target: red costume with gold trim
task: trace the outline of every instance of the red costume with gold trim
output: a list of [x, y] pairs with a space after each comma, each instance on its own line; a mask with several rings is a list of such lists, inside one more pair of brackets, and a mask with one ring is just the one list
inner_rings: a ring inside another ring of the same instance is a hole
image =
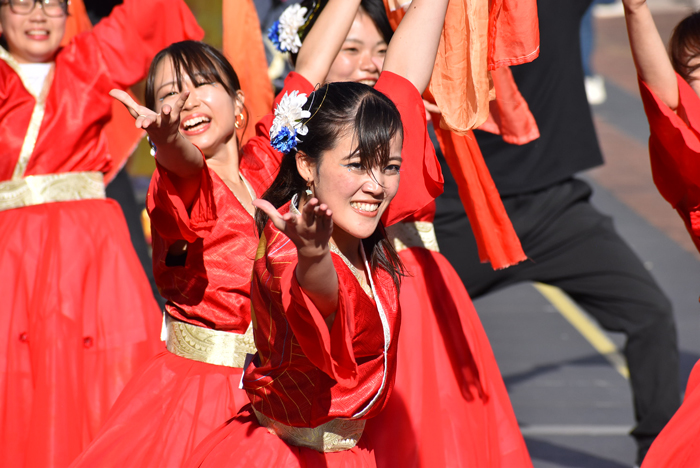
[[[400, 319], [397, 289], [387, 272], [379, 269], [372, 272], [375, 298], [371, 299], [339, 255], [331, 254], [339, 279], [339, 305], [331, 330], [298, 284], [295, 275], [297, 248], [269, 222], [265, 229], [254, 268], [253, 291], [254, 325], [259, 362], [248, 369], [243, 381], [255, 411], [272, 420], [292, 428], [311, 428], [336, 421], [355, 421], [376, 416], [385, 405], [392, 389], [396, 367], [396, 352]], [[375, 467], [371, 441], [362, 436], [353, 448], [331, 453], [288, 444], [261, 426], [249, 410], [244, 410], [233, 420], [202, 443], [185, 466], [226, 466], [235, 464], [258, 467], [278, 466]], [[374, 88], [393, 100], [400, 113], [404, 127], [401, 182], [398, 193], [383, 216], [385, 225], [394, 224], [432, 201], [442, 190], [442, 176], [427, 131], [424, 106], [420, 95], [410, 82], [390, 72], [383, 72]]]
[[0, 466], [67, 466], [96, 434], [110, 408], [136, 368], [158, 352], [159, 310], [131, 243], [122, 212], [116, 202], [104, 199], [102, 175], [111, 169], [112, 161], [103, 129], [113, 110], [109, 89], [129, 87], [146, 76], [150, 61], [157, 51], [173, 41], [201, 37], [202, 32], [184, 2], [168, 0], [141, 1], [127, 0], [90, 32], [79, 35], [58, 52], [41, 94], [33, 95], [23, 84], [21, 68], [8, 52], [0, 50], [0, 212], [0, 292], [4, 307], [0, 324], [3, 341], [0, 354]]
[[[696, 246], [700, 251], [700, 98], [683, 78], [676, 74], [679, 91], [679, 106], [675, 112], [662, 102], [643, 81], [639, 80], [641, 94], [651, 131], [649, 147], [653, 179], [660, 193], [676, 210], [683, 220]], [[694, 366], [688, 381], [684, 400], [680, 408], [654, 441], [642, 464], [643, 468], [665, 467], [688, 468], [700, 466], [700, 381], [700, 362]]]
[[[166, 169], [158, 164], [152, 179], [147, 201], [152, 226], [154, 275], [161, 293], [167, 300], [166, 311], [178, 323], [192, 324], [197, 327], [194, 335], [177, 335], [177, 339], [192, 340], [202, 349], [216, 339], [207, 330], [223, 332], [231, 338], [243, 339], [250, 323], [250, 283], [258, 237], [253, 218], [220, 177], [205, 164], [201, 174], [200, 187], [188, 211], [176, 190]], [[203, 438], [237, 413], [249, 400], [239, 387], [243, 362], [224, 365], [202, 360], [203, 354], [189, 348], [192, 354], [185, 355], [181, 349], [161, 352], [131, 380], [115, 404], [108, 419], [94, 441], [77, 460], [74, 466], [127, 466], [132, 467], [179, 466]], [[270, 146], [269, 131], [273, 117], [271, 113], [257, 124], [257, 133], [240, 151], [239, 172], [255, 194], [261, 195], [274, 180], [282, 156]], [[169, 264], [168, 248], [181, 239], [188, 243], [186, 258], [176, 264]], [[300, 75], [293, 73], [288, 76], [283, 91], [312, 86]], [[226, 361], [232, 350], [226, 347], [214, 357]], [[168, 350], [173, 337], [168, 336]], [[168, 328], [168, 334], [176, 330]]]

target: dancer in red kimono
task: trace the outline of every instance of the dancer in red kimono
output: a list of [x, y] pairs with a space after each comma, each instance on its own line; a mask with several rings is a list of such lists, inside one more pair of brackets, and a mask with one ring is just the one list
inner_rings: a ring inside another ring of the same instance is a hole
[[62, 0], [35, 2], [8, 0], [0, 3], [0, 24], [2, 32], [0, 52], [0, 139], [0, 294], [3, 310], [0, 321], [3, 343], [0, 352], [0, 466], [66, 467], [96, 434], [110, 408], [136, 368], [157, 353], [161, 345], [158, 339], [161, 315], [131, 243], [123, 215], [116, 202], [105, 199], [103, 176], [113, 164], [103, 127], [111, 117], [112, 102], [106, 94], [110, 88], [125, 89], [144, 78], [154, 53], [173, 41], [201, 37], [202, 32], [184, 2], [168, 0], [127, 0], [94, 28], [61, 47], [67, 16], [67, 2]]
[[[253, 404], [201, 444], [186, 466], [375, 467], [373, 440], [362, 435], [366, 423], [386, 406], [394, 381], [400, 317], [397, 288], [403, 267], [382, 226], [394, 224], [432, 201], [442, 190], [442, 176], [427, 132], [425, 110], [420, 94], [428, 84], [448, 1], [415, 0], [389, 45], [383, 71], [374, 88], [358, 83], [327, 83], [309, 96], [293, 94], [282, 99], [272, 129], [272, 143], [287, 152], [274, 183], [261, 200], [254, 202], [261, 210], [258, 227], [263, 230], [254, 268], [252, 298], [257, 356], [244, 375], [243, 384]], [[306, 40], [319, 33], [317, 22]]]
[[[129, 382], [97, 437], [73, 466], [178, 467], [204, 437], [235, 415], [249, 400], [239, 386], [246, 355], [255, 353], [250, 308], [250, 281], [258, 240], [253, 215], [253, 201], [267, 189], [275, 178], [282, 154], [271, 147], [269, 137], [272, 114], [258, 122], [255, 135], [240, 150], [236, 134], [245, 123], [244, 99], [235, 70], [219, 51], [203, 43], [188, 41], [172, 45], [155, 56], [146, 88], [146, 107], [139, 106], [121, 92], [114, 95], [128, 106], [138, 126], [146, 129], [155, 148], [157, 167], [150, 186], [147, 204], [152, 223], [154, 271], [160, 292], [168, 299], [166, 307], [167, 350], [157, 356]], [[286, 79], [284, 92], [299, 88], [312, 89], [311, 83], [322, 80], [350, 26], [351, 20], [331, 22], [332, 16], [348, 17], [360, 0], [333, 0], [320, 35], [301, 48], [299, 69]]]
[[[487, 337], [469, 297], [454, 269], [440, 253], [432, 223], [436, 207], [432, 203], [413, 216], [387, 228], [387, 233], [409, 274], [402, 280], [400, 296], [402, 318], [395, 386], [387, 407], [367, 424], [365, 436], [373, 440], [378, 465], [385, 467], [467, 467], [478, 466], [501, 467], [532, 467], [531, 462], [505, 387]], [[393, 32], [381, 0], [363, 0], [346, 39], [326, 78], [327, 83], [350, 81], [373, 85], [377, 82]], [[314, 1], [304, 1], [301, 5], [311, 9]], [[314, 30], [312, 22], [304, 31]]]
[[[654, 181], [663, 197], [674, 207], [684, 221], [696, 246], [700, 251], [700, 96], [700, 73], [697, 60], [700, 55], [700, 13], [694, 13], [676, 25], [670, 44], [671, 58], [667, 53], [645, 0], [623, 0], [630, 44], [638, 74], [641, 94], [651, 131], [649, 150]], [[642, 464], [642, 468], [661, 467], [687, 468], [700, 466], [700, 363], [697, 362], [688, 380], [684, 402], [651, 446]]]

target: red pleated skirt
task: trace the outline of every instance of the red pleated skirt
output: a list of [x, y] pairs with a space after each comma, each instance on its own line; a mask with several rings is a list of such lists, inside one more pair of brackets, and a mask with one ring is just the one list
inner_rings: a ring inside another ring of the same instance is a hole
[[238, 415], [204, 440], [183, 466], [183, 468], [209, 468], [232, 467], [263, 468], [375, 468], [374, 454], [361, 438], [357, 446], [349, 450], [330, 453], [322, 453], [312, 449], [288, 445], [259, 424], [250, 407], [246, 406]]
[[3, 306], [0, 321], [0, 466], [13, 467], [31, 466], [50, 467], [65, 467], [78, 455], [97, 432], [119, 394], [136, 369], [162, 349], [159, 337], [161, 315], [144, 272], [131, 244], [125, 220], [117, 203], [110, 200], [85, 200], [38, 205], [0, 212], [0, 300]]
[[504, 384], [487, 337], [467, 292], [455, 270], [441, 254], [422, 248], [409, 248], [398, 253], [411, 275], [403, 279], [400, 292], [402, 319], [398, 348], [398, 363], [395, 387], [387, 406], [377, 417], [368, 420], [363, 439], [374, 448], [378, 468], [441, 467], [531, 468], [532, 464], [517, 422]]
[[131, 380], [115, 404], [107, 420], [95, 439], [71, 467], [126, 467], [133, 468], [180, 467], [196, 446], [208, 435], [238, 413], [248, 402], [245, 392], [238, 388], [243, 369], [197, 362], [165, 351], [158, 355]]
[[683, 403], [677, 412], [657, 437], [651, 446], [642, 464], [642, 468], [695, 468], [700, 467], [700, 360], [695, 365], [689, 378]]

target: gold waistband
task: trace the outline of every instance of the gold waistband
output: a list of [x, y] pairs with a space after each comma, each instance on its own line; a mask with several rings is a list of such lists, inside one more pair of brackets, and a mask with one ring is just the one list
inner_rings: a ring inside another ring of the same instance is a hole
[[167, 333], [166, 344], [168, 351], [182, 357], [200, 362], [229, 367], [243, 368], [246, 360], [246, 354], [256, 354], [252, 325], [248, 328], [245, 334], [240, 334], [201, 327], [177, 320], [166, 314], [165, 316]]
[[287, 443], [291, 445], [310, 448], [320, 452], [337, 452], [351, 449], [356, 446], [364, 430], [366, 420], [352, 419], [335, 419], [314, 428], [288, 426], [276, 421], [253, 409], [260, 424], [268, 429], [270, 433], [274, 434]]
[[0, 211], [52, 202], [71, 201], [87, 199], [105, 199], [105, 187], [102, 172], [70, 172], [68, 173], [28, 176], [21, 179], [0, 182]]
[[433, 224], [429, 222], [400, 222], [386, 228], [387, 235], [392, 242], [397, 252], [412, 247], [420, 247], [437, 252], [439, 252], [439, 248]]

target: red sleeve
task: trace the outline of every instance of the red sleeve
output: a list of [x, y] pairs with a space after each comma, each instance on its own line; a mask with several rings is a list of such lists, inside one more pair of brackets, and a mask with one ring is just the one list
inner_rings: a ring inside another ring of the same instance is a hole
[[145, 77], [153, 57], [162, 49], [175, 42], [186, 40], [201, 40], [205, 34], [183, 0], [125, 0], [122, 4], [115, 7], [110, 15], [98, 23], [90, 34], [97, 40], [111, 77], [115, 84], [123, 88], [130, 87]]
[[[241, 169], [254, 187], [256, 194], [261, 195], [271, 184], [277, 173], [283, 154], [271, 147], [269, 133], [274, 117], [274, 107], [273, 112], [269, 113], [256, 124], [256, 134], [247, 142], [242, 151], [243, 155], [240, 162]], [[285, 93], [297, 90], [308, 95], [313, 91], [313, 85], [301, 75], [295, 72], [290, 72], [285, 80], [283, 88], [275, 99], [274, 106], [275, 108]]]
[[677, 113], [673, 111], [659, 99], [643, 81], [639, 80], [640, 91], [650, 126], [650, 154], [654, 179], [662, 195], [675, 207], [685, 195], [689, 185], [700, 185], [700, 99], [680, 76], [677, 75], [680, 101]]
[[164, 239], [178, 240], [183, 239], [188, 242], [193, 242], [199, 238], [205, 238], [211, 231], [218, 220], [211, 174], [205, 162], [201, 175], [200, 188], [194, 199], [190, 210], [185, 206], [169, 176], [167, 169], [156, 162], [156, 169], [153, 174], [147, 197], [147, 207], [153, 229]]
[[273, 277], [279, 277], [280, 287], [282, 294], [282, 303], [287, 321], [303, 352], [312, 364], [338, 383], [351, 388], [357, 383], [358, 369], [352, 347], [352, 338], [354, 333], [353, 312], [358, 302], [358, 292], [363, 294], [355, 278], [338, 256], [331, 253], [338, 276], [338, 309], [330, 331], [320, 312], [299, 285], [296, 278], [296, 261], [287, 263], [268, 262]]
[[402, 152], [401, 180], [398, 192], [381, 219], [386, 226], [394, 224], [409, 216], [427, 205], [440, 195], [443, 190], [443, 176], [432, 143], [428, 135], [425, 109], [421, 95], [411, 82], [396, 74], [385, 71], [381, 75], [374, 89], [383, 93], [392, 100], [400, 112], [404, 130], [404, 138]]

